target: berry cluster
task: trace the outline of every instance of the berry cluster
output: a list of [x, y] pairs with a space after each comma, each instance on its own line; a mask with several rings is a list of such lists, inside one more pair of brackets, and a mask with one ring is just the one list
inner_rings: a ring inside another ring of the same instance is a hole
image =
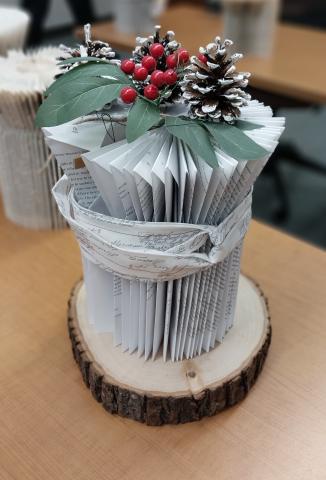
[[157, 26], [155, 35], [145, 38], [137, 37], [137, 45], [133, 55], [132, 59], [123, 60], [120, 67], [123, 72], [130, 76], [133, 86], [124, 87], [121, 91], [120, 96], [124, 103], [133, 103], [139, 94], [150, 100], [160, 99], [165, 100], [171, 97], [179, 79], [183, 74], [183, 70], [185, 66], [189, 61], [189, 53], [178, 44], [174, 39], [174, 33], [170, 31], [161, 39], [158, 31], [161, 27]]

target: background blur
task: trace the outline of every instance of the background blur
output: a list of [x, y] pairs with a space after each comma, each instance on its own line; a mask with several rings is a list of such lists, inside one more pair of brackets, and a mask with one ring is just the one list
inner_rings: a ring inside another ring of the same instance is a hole
[[[283, 115], [287, 118], [286, 129], [280, 147], [257, 182], [254, 195], [254, 213], [255, 217], [319, 246], [326, 247], [326, 120], [326, 108], [321, 101], [298, 99], [270, 91], [266, 87], [266, 91], [253, 92], [260, 98], [271, 104], [278, 115]], [[101, 0], [0, 0], [0, 5], [21, 6], [33, 15], [32, 26], [28, 40], [28, 46], [65, 44], [71, 46], [78, 43], [76, 27], [88, 21], [94, 22], [113, 21], [116, 13], [117, 5], [125, 0]], [[326, 30], [326, 0], [283, 0], [280, 8], [279, 21], [303, 27], [302, 34], [308, 36], [310, 31]], [[218, 0], [192, 0], [188, 2], [182, 2], [158, 0], [155, 5], [156, 13], [161, 15], [163, 11], [181, 4], [192, 8], [197, 5], [208, 12], [212, 17], [223, 13], [223, 4]], [[297, 44], [298, 60], [303, 71], [308, 68], [306, 60], [315, 58], [321, 68], [310, 72], [312, 80], [326, 70], [326, 40], [324, 35], [323, 45], [319, 45], [318, 54], [314, 48], [300, 57], [301, 45]], [[197, 45], [204, 43], [196, 29], [188, 33], [194, 38], [198, 35]], [[122, 58], [128, 54], [126, 49], [120, 47], [118, 51]], [[245, 9], [250, 0], [239, 1]], [[285, 41], [292, 42], [295, 37], [289, 36]], [[133, 0], [134, 7], [139, 2], [144, 0]], [[274, 57], [283, 53], [273, 51]], [[182, 23], [187, 24], [187, 13]], [[224, 33], [216, 30], [216, 35]], [[241, 52], [241, 44], [237, 48]]]

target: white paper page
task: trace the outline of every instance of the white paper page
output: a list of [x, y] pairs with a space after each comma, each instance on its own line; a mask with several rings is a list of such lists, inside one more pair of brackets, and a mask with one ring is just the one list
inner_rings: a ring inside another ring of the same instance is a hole
[[114, 332], [113, 299], [113, 274], [103, 270], [85, 258], [83, 258], [83, 263], [84, 279], [88, 295], [87, 300], [87, 304], [89, 316], [88, 318], [90, 323], [94, 325], [95, 331], [100, 333], [105, 332]]
[[[144, 142], [140, 141], [136, 148], [129, 150], [123, 162], [116, 161], [115, 164], [120, 170], [123, 177], [126, 183], [126, 187], [129, 193], [135, 214], [137, 220], [144, 221], [144, 215], [139, 197], [135, 180], [132, 171], [134, 167], [143, 156], [148, 149], [147, 144], [144, 149]], [[130, 304], [134, 307], [130, 309], [130, 317], [129, 321], [130, 327], [129, 344], [138, 348], [138, 341], [139, 325], [144, 323], [144, 318], [140, 319], [139, 316], [143, 314], [140, 310], [140, 302], [144, 300], [141, 297], [141, 290], [138, 282], [131, 282], [130, 289]], [[146, 305], [144, 306], [146, 314], [145, 323], [145, 329], [144, 334], [146, 339], [150, 329], [150, 320], [149, 316], [152, 310], [155, 309], [155, 299], [148, 300], [150, 296], [151, 289], [147, 283], [146, 292]], [[145, 359], [148, 359], [148, 339], [145, 343]], [[149, 349], [152, 350], [152, 343]], [[153, 315], [153, 323], [154, 321], [154, 313]]]
[[184, 145], [184, 152], [187, 164], [188, 175], [186, 181], [184, 197], [184, 220], [186, 223], [190, 223], [190, 219], [191, 215], [193, 198], [197, 174], [197, 169], [196, 165], [194, 161], [192, 152], [187, 145]]
[[212, 170], [212, 174], [207, 188], [206, 195], [203, 202], [198, 219], [198, 223], [204, 223], [205, 220], [207, 216], [208, 211], [212, 203], [214, 197], [218, 188], [220, 182], [220, 178], [223, 173], [221, 168], [215, 168]]
[[184, 350], [186, 358], [190, 358], [191, 349], [195, 331], [196, 330], [197, 320], [195, 316], [196, 307], [198, 299], [200, 282], [200, 273], [194, 274], [194, 281], [193, 292], [191, 298], [191, 306], [189, 314], [189, 318], [187, 322], [188, 324], [186, 335]]
[[203, 205], [213, 172], [213, 169], [203, 160], [194, 155], [193, 159], [194, 158], [197, 170], [197, 176], [194, 190], [192, 206], [191, 219], [192, 223], [198, 223], [199, 216]]
[[228, 331], [233, 323], [233, 319], [235, 302], [236, 294], [237, 296], [239, 278], [240, 268], [241, 246], [237, 246], [233, 251], [231, 255], [231, 264], [229, 269], [227, 295], [226, 294], [223, 306], [223, 318], [225, 318], [226, 324], [226, 331]]
[[115, 327], [114, 332], [114, 339], [115, 345], [121, 344], [122, 336], [122, 324], [121, 326], [122, 318], [122, 279], [118, 275], [114, 275], [113, 297], [114, 303], [114, 323]]
[[180, 305], [180, 300], [182, 284], [182, 279], [174, 280], [173, 302], [171, 319], [170, 336], [170, 350], [172, 362], [173, 361], [177, 360], [176, 354], [177, 354], [176, 350], [177, 342], [177, 332], [179, 319]]
[[165, 362], [167, 359], [167, 357], [169, 342], [170, 323], [171, 317], [172, 302], [173, 294], [173, 286], [174, 282], [170, 280], [167, 284], [166, 306], [165, 312], [164, 329], [163, 351], [163, 358]]
[[145, 360], [147, 360], [152, 353], [153, 343], [154, 328], [155, 318], [156, 294], [156, 284], [152, 282], [147, 282], [146, 291], [146, 316], [145, 339]]
[[53, 140], [73, 146], [86, 151], [90, 151], [99, 148], [103, 143], [103, 141], [106, 136], [106, 130], [102, 121], [88, 121], [82, 123], [70, 122], [54, 127], [45, 127], [43, 130], [46, 136], [50, 136]]
[[[110, 168], [112, 177], [114, 181], [118, 194], [123, 206], [125, 214], [123, 218], [130, 220], [136, 220], [137, 217], [132, 200], [130, 195], [125, 177], [121, 171], [111, 164]], [[125, 153], [123, 157], [125, 160]]]
[[179, 158], [178, 165], [179, 172], [178, 177], [179, 177], [178, 192], [178, 216], [177, 221], [180, 222], [184, 221], [184, 203], [186, 188], [188, 181], [188, 177], [189, 175], [187, 161], [186, 157], [186, 153], [183, 146], [183, 144], [179, 139], [178, 144], [178, 160]]
[[45, 140], [55, 157], [60, 167], [68, 177], [72, 185], [75, 189], [76, 195], [83, 205], [83, 206], [87, 207], [98, 197], [99, 192], [87, 168], [82, 164], [84, 163], [77, 160], [85, 153], [85, 150], [59, 142], [50, 137]]
[[150, 137], [151, 141], [150, 145], [147, 145], [147, 150], [143, 152], [141, 157], [133, 169], [133, 173], [138, 194], [145, 221], [152, 221], [154, 212], [154, 206], [152, 182], [152, 175], [151, 173], [156, 160], [162, 149], [167, 137], [167, 133], [165, 129], [157, 129]]
[[154, 221], [164, 221], [165, 213], [165, 188], [164, 184], [165, 180], [165, 170], [166, 160], [168, 157], [172, 142], [172, 136], [168, 135], [159, 152], [156, 159], [151, 171], [152, 183], [153, 195], [154, 217]]
[[121, 336], [122, 340], [121, 342], [123, 351], [128, 350], [130, 341], [129, 336], [131, 332], [130, 323], [130, 281], [122, 278], [122, 293], [121, 297], [122, 313]]
[[215, 344], [216, 332], [218, 327], [217, 323], [220, 319], [216, 316], [216, 312], [218, 308], [218, 304], [221, 300], [220, 295], [220, 287], [223, 281], [223, 271], [224, 273], [228, 263], [228, 260], [226, 259], [217, 266], [216, 271], [212, 278], [212, 289], [213, 291], [210, 303], [209, 302], [208, 310], [206, 326], [202, 343], [202, 348], [207, 352], [208, 352], [213, 341]]
[[147, 290], [147, 286], [145, 282], [140, 282], [139, 308], [139, 312], [138, 335], [138, 356], [140, 357], [144, 354], [145, 348], [145, 340], [146, 320], [146, 306]]
[[217, 336], [217, 331], [225, 332], [226, 323], [226, 319], [222, 317], [222, 313], [225, 294], [225, 290], [227, 287], [227, 279], [229, 274], [231, 261], [230, 255], [222, 262], [220, 271], [219, 286], [219, 293], [216, 298], [215, 304], [215, 308], [213, 312], [214, 324], [214, 328], [211, 333], [210, 340], [210, 345], [208, 345], [208, 349], [213, 347], [217, 341], [223, 340]]
[[205, 278], [204, 293], [202, 301], [201, 308], [199, 314], [201, 319], [202, 319], [200, 332], [196, 340], [195, 349], [198, 354], [202, 353], [204, 339], [205, 335], [209, 335], [212, 327], [212, 319], [208, 317], [208, 311], [211, 304], [214, 298], [217, 293], [214, 289], [214, 281], [216, 274], [217, 266], [213, 266], [207, 273]]
[[[105, 158], [115, 152], [124, 147], [125, 143], [124, 141], [99, 150], [98, 153], [91, 152], [83, 157], [88, 168], [96, 181], [104, 201], [111, 215], [120, 218], [125, 218], [126, 214], [123, 204], [119, 196], [119, 192], [116, 185], [115, 177], [108, 168], [102, 168], [101, 160], [105, 163]], [[129, 329], [130, 316], [129, 312], [130, 304], [130, 281], [122, 279], [114, 274], [114, 302], [115, 334], [122, 346], [123, 350], [127, 350], [131, 341], [129, 338]]]
[[138, 335], [139, 313], [140, 287], [140, 282], [136, 280], [130, 282], [130, 324], [129, 347], [129, 353], [133, 352], [137, 349], [138, 345]]
[[96, 155], [92, 152], [84, 154], [82, 157], [89, 171], [92, 176], [103, 199], [111, 215], [118, 218], [125, 218], [125, 210], [121, 200], [112, 174], [108, 166], [103, 167], [102, 162], [105, 164], [106, 155], [109, 153], [112, 157], [112, 151], [120, 148], [122, 146], [118, 144], [114, 144], [104, 148], [109, 148], [109, 152], [102, 155]]
[[210, 270], [206, 270], [198, 274], [199, 279], [198, 294], [197, 300], [194, 306], [193, 305], [194, 311], [194, 318], [195, 320], [193, 328], [193, 336], [191, 340], [190, 353], [191, 359], [194, 355], [196, 350], [197, 343], [197, 339], [199, 338], [201, 333], [204, 329], [204, 319], [201, 313], [203, 308], [204, 308], [203, 299], [205, 292], [206, 292], [207, 280], [210, 274]]
[[181, 360], [183, 353], [180, 349], [181, 345], [181, 339], [184, 327], [184, 322], [187, 304], [188, 295], [189, 277], [184, 277], [186, 278], [181, 279], [181, 298], [180, 307], [179, 320], [177, 332], [176, 337], [176, 360]]
[[[223, 193], [238, 163], [233, 159], [219, 150], [215, 151], [219, 162], [219, 174], [216, 180], [217, 185], [207, 213], [207, 218], [203, 218], [203, 223], [211, 223], [212, 218], [217, 210], [220, 204]], [[199, 315], [201, 320], [199, 328], [200, 332], [197, 336], [195, 347], [194, 347], [196, 351], [199, 355], [202, 350], [203, 341], [206, 330], [210, 328], [209, 325], [208, 314], [209, 306], [211, 302], [212, 293], [212, 289], [211, 285], [214, 280], [214, 276], [218, 273], [218, 269], [212, 268], [207, 272], [205, 272], [204, 280], [201, 280], [201, 287], [203, 290], [203, 297], [201, 301]]]
[[[169, 222], [173, 220], [174, 199], [176, 184], [174, 180], [174, 174], [178, 179], [178, 169], [176, 165], [178, 160], [177, 141], [175, 137], [173, 137], [168, 156], [166, 162], [166, 166], [164, 172], [165, 196], [165, 203], [166, 207], [165, 216], [165, 221]], [[172, 308], [174, 281], [169, 281], [167, 287], [167, 295], [165, 315], [164, 342], [163, 340], [163, 357], [166, 361], [168, 351], [170, 332], [171, 316]], [[170, 168], [166, 167], [169, 165]]]
[[187, 300], [184, 318], [184, 323], [183, 330], [181, 334], [180, 346], [179, 353], [179, 358], [183, 358], [186, 354], [186, 344], [188, 333], [190, 318], [190, 313], [192, 305], [192, 301], [194, 293], [195, 278], [195, 274], [194, 274], [188, 277], [189, 281], [187, 295]]
[[131, 144], [133, 145], [127, 144], [121, 145], [121, 147], [113, 152], [114, 157], [110, 158], [106, 157], [106, 159], [102, 158], [99, 162], [114, 174], [115, 171], [115, 179], [118, 191], [120, 192], [120, 197], [126, 212], [126, 218], [133, 219], [143, 220], [143, 215], [137, 190], [132, 173], [134, 166], [143, 158], [144, 154], [148, 149], [148, 138], [141, 137]]
[[[170, 164], [171, 168], [165, 168], [164, 173], [165, 197], [165, 204], [166, 208], [165, 215], [165, 221], [168, 222], [173, 221], [174, 193], [175, 188], [173, 179], [174, 179], [172, 172], [173, 165], [176, 165], [178, 160], [177, 155], [177, 141], [175, 136], [172, 141], [168, 156], [166, 160], [166, 165]], [[178, 170], [179, 169], [175, 168], [174, 174], [178, 176]]]
[[163, 338], [164, 330], [165, 311], [167, 291], [167, 282], [159, 282], [157, 285], [156, 299], [155, 312], [155, 318], [153, 338], [153, 344], [152, 359], [154, 360], [158, 352]]
[[[135, 219], [140, 220], [144, 219], [137, 190], [135, 184], [135, 190], [130, 189], [133, 185], [129, 173], [125, 167], [128, 162], [129, 172], [133, 167], [143, 156], [148, 147], [144, 146], [145, 142], [141, 137], [133, 149], [127, 145], [123, 146], [118, 150], [120, 154], [110, 163], [111, 171], [118, 191], [125, 210], [126, 218], [131, 220]], [[145, 323], [145, 329], [143, 330], [144, 340], [140, 340], [142, 346], [146, 338], [146, 333], [149, 333], [149, 328], [150, 320], [149, 316], [153, 301], [147, 300], [151, 298], [149, 294], [152, 289], [147, 285], [147, 291], [146, 303], [144, 307], [146, 314], [146, 318], [139, 319], [139, 315], [143, 315], [143, 307], [140, 311], [141, 291], [140, 287], [133, 282], [127, 284], [125, 279], [123, 283], [122, 304], [130, 306], [133, 305], [135, 309], [126, 311], [126, 306], [123, 310], [123, 326], [126, 334], [122, 336], [123, 344], [128, 342], [128, 348], [131, 344], [133, 350], [138, 346], [139, 334], [139, 325]], [[145, 344], [145, 355], [147, 359], [148, 344]], [[153, 324], [154, 322], [154, 314], [153, 316]], [[135, 311], [137, 315], [135, 318]]]
[[212, 268], [201, 273], [200, 288], [199, 286], [200, 292], [199, 299], [196, 306], [196, 314], [197, 319], [196, 332], [195, 337], [192, 342], [192, 346], [191, 355], [195, 354], [200, 353], [202, 346], [201, 338], [204, 334], [206, 327], [206, 318], [204, 315], [208, 297], [208, 292], [210, 288], [210, 281], [213, 274]]
[[[115, 182], [118, 188], [122, 202], [126, 211], [126, 217], [130, 219], [147, 220], [152, 220], [152, 210], [151, 187], [144, 179], [133, 172], [133, 170], [138, 168], [139, 173], [146, 175], [151, 163], [153, 163], [160, 148], [161, 135], [153, 132], [148, 135], [152, 140], [152, 145], [148, 149], [148, 139], [140, 138], [137, 143], [133, 148], [126, 148], [120, 149], [123, 153], [115, 158], [111, 164], [111, 170], [115, 178]], [[153, 343], [153, 334], [155, 318], [156, 288], [154, 284], [148, 283], [146, 287], [146, 301], [144, 308], [146, 314], [146, 318], [138, 318], [138, 324], [143, 324], [145, 320], [144, 338], [141, 342], [141, 350], [144, 343], [145, 347], [145, 358], [147, 359], [152, 351]], [[143, 315], [142, 309], [139, 308], [140, 295], [143, 295], [143, 291], [138, 289], [138, 316]], [[135, 302], [135, 296], [129, 288], [129, 294]], [[123, 302], [128, 302], [123, 291]], [[134, 319], [130, 318], [128, 323], [131, 325]], [[133, 343], [135, 340], [129, 337], [129, 341]], [[133, 317], [133, 312], [130, 312], [130, 316]], [[137, 333], [137, 342], [138, 340], [138, 331]]]
[[[172, 173], [176, 186], [174, 198], [174, 203], [175, 201], [173, 220], [177, 222], [181, 222], [183, 217], [183, 206], [188, 173], [188, 167], [182, 142], [177, 141], [177, 149], [178, 161], [174, 162], [171, 155], [167, 164], [167, 167]], [[179, 321], [180, 303], [180, 299], [182, 284], [182, 279], [174, 281], [173, 292], [173, 297], [172, 312], [170, 330], [170, 349], [172, 362], [176, 360], [177, 334]]]
[[225, 209], [229, 202], [240, 178], [243, 171], [245, 167], [246, 162], [238, 162], [238, 163], [225, 189], [222, 196], [220, 203], [220, 208], [215, 213], [212, 219], [212, 224], [216, 225], [222, 221], [225, 217], [224, 213]]
[[206, 216], [205, 223], [212, 224], [214, 217], [218, 217], [218, 210], [222, 209], [221, 202], [222, 197], [237, 166], [238, 162], [227, 155], [223, 152], [218, 149], [216, 151], [221, 171], [222, 170], [219, 183], [214, 196], [210, 205]]

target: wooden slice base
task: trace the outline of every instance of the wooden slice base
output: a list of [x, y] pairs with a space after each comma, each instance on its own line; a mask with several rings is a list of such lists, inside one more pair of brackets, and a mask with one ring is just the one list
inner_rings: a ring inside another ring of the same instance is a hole
[[106, 410], [150, 425], [175, 424], [198, 420], [205, 416], [211, 416], [238, 402], [244, 398], [255, 382], [262, 369], [271, 340], [271, 328], [266, 301], [260, 289], [246, 277], [241, 275], [234, 326], [226, 336], [224, 342], [211, 351], [193, 359], [179, 362], [164, 362], [162, 357], [146, 361], [135, 354], [124, 353], [121, 348], [113, 345], [112, 335], [108, 333], [96, 333], [87, 320], [85, 288], [81, 281], [73, 289], [69, 303], [68, 323], [73, 353], [81, 371], [85, 383], [97, 401], [102, 403]]

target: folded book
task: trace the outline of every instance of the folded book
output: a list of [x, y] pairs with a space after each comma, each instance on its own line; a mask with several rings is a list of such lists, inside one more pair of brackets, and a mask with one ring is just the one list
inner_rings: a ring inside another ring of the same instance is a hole
[[[241, 87], [246, 85], [249, 74], [236, 73], [234, 65], [239, 56], [226, 56], [230, 41], [221, 42], [218, 37], [189, 62], [186, 51], [181, 49], [170, 32], [161, 40], [157, 29], [155, 36], [139, 40], [132, 59], [118, 64], [87, 57], [76, 57], [63, 63], [71, 68], [51, 89], [38, 115], [49, 145], [65, 174], [53, 189], [54, 197], [62, 214], [73, 230], [81, 248], [88, 309], [88, 321], [97, 333], [112, 333], [115, 344], [127, 352], [149, 359], [162, 355], [164, 360], [177, 361], [194, 357], [215, 348], [233, 326], [239, 277], [242, 245], [251, 217], [251, 202], [253, 185], [276, 146], [284, 127], [284, 118], [274, 118], [270, 108], [244, 94]], [[108, 96], [120, 94], [121, 99], [94, 111], [98, 101], [97, 90]], [[159, 68], [142, 80], [138, 68], [150, 68], [153, 59]], [[66, 88], [74, 88], [73, 82], [81, 82], [80, 93], [67, 100]], [[80, 106], [85, 97], [85, 83], [89, 82], [88, 98], [93, 108]], [[60, 100], [68, 102], [60, 114], [60, 122], [54, 107]], [[162, 59], [171, 67], [176, 61], [175, 68], [166, 69]], [[92, 115], [76, 119], [77, 113]], [[177, 90], [179, 102], [172, 102]], [[86, 47], [91, 50], [92, 45], [89, 39]]]
[[59, 52], [58, 48], [44, 48], [25, 54], [21, 51], [9, 51], [6, 58], [0, 57], [1, 76], [0, 81], [0, 144], [1, 188], [6, 216], [16, 224], [30, 228], [62, 228], [65, 224], [57, 209], [50, 190], [60, 177], [61, 173], [46, 144], [41, 130], [35, 127], [34, 122], [37, 110], [42, 102], [42, 95], [46, 88], [52, 81], [57, 70], [56, 61]]

